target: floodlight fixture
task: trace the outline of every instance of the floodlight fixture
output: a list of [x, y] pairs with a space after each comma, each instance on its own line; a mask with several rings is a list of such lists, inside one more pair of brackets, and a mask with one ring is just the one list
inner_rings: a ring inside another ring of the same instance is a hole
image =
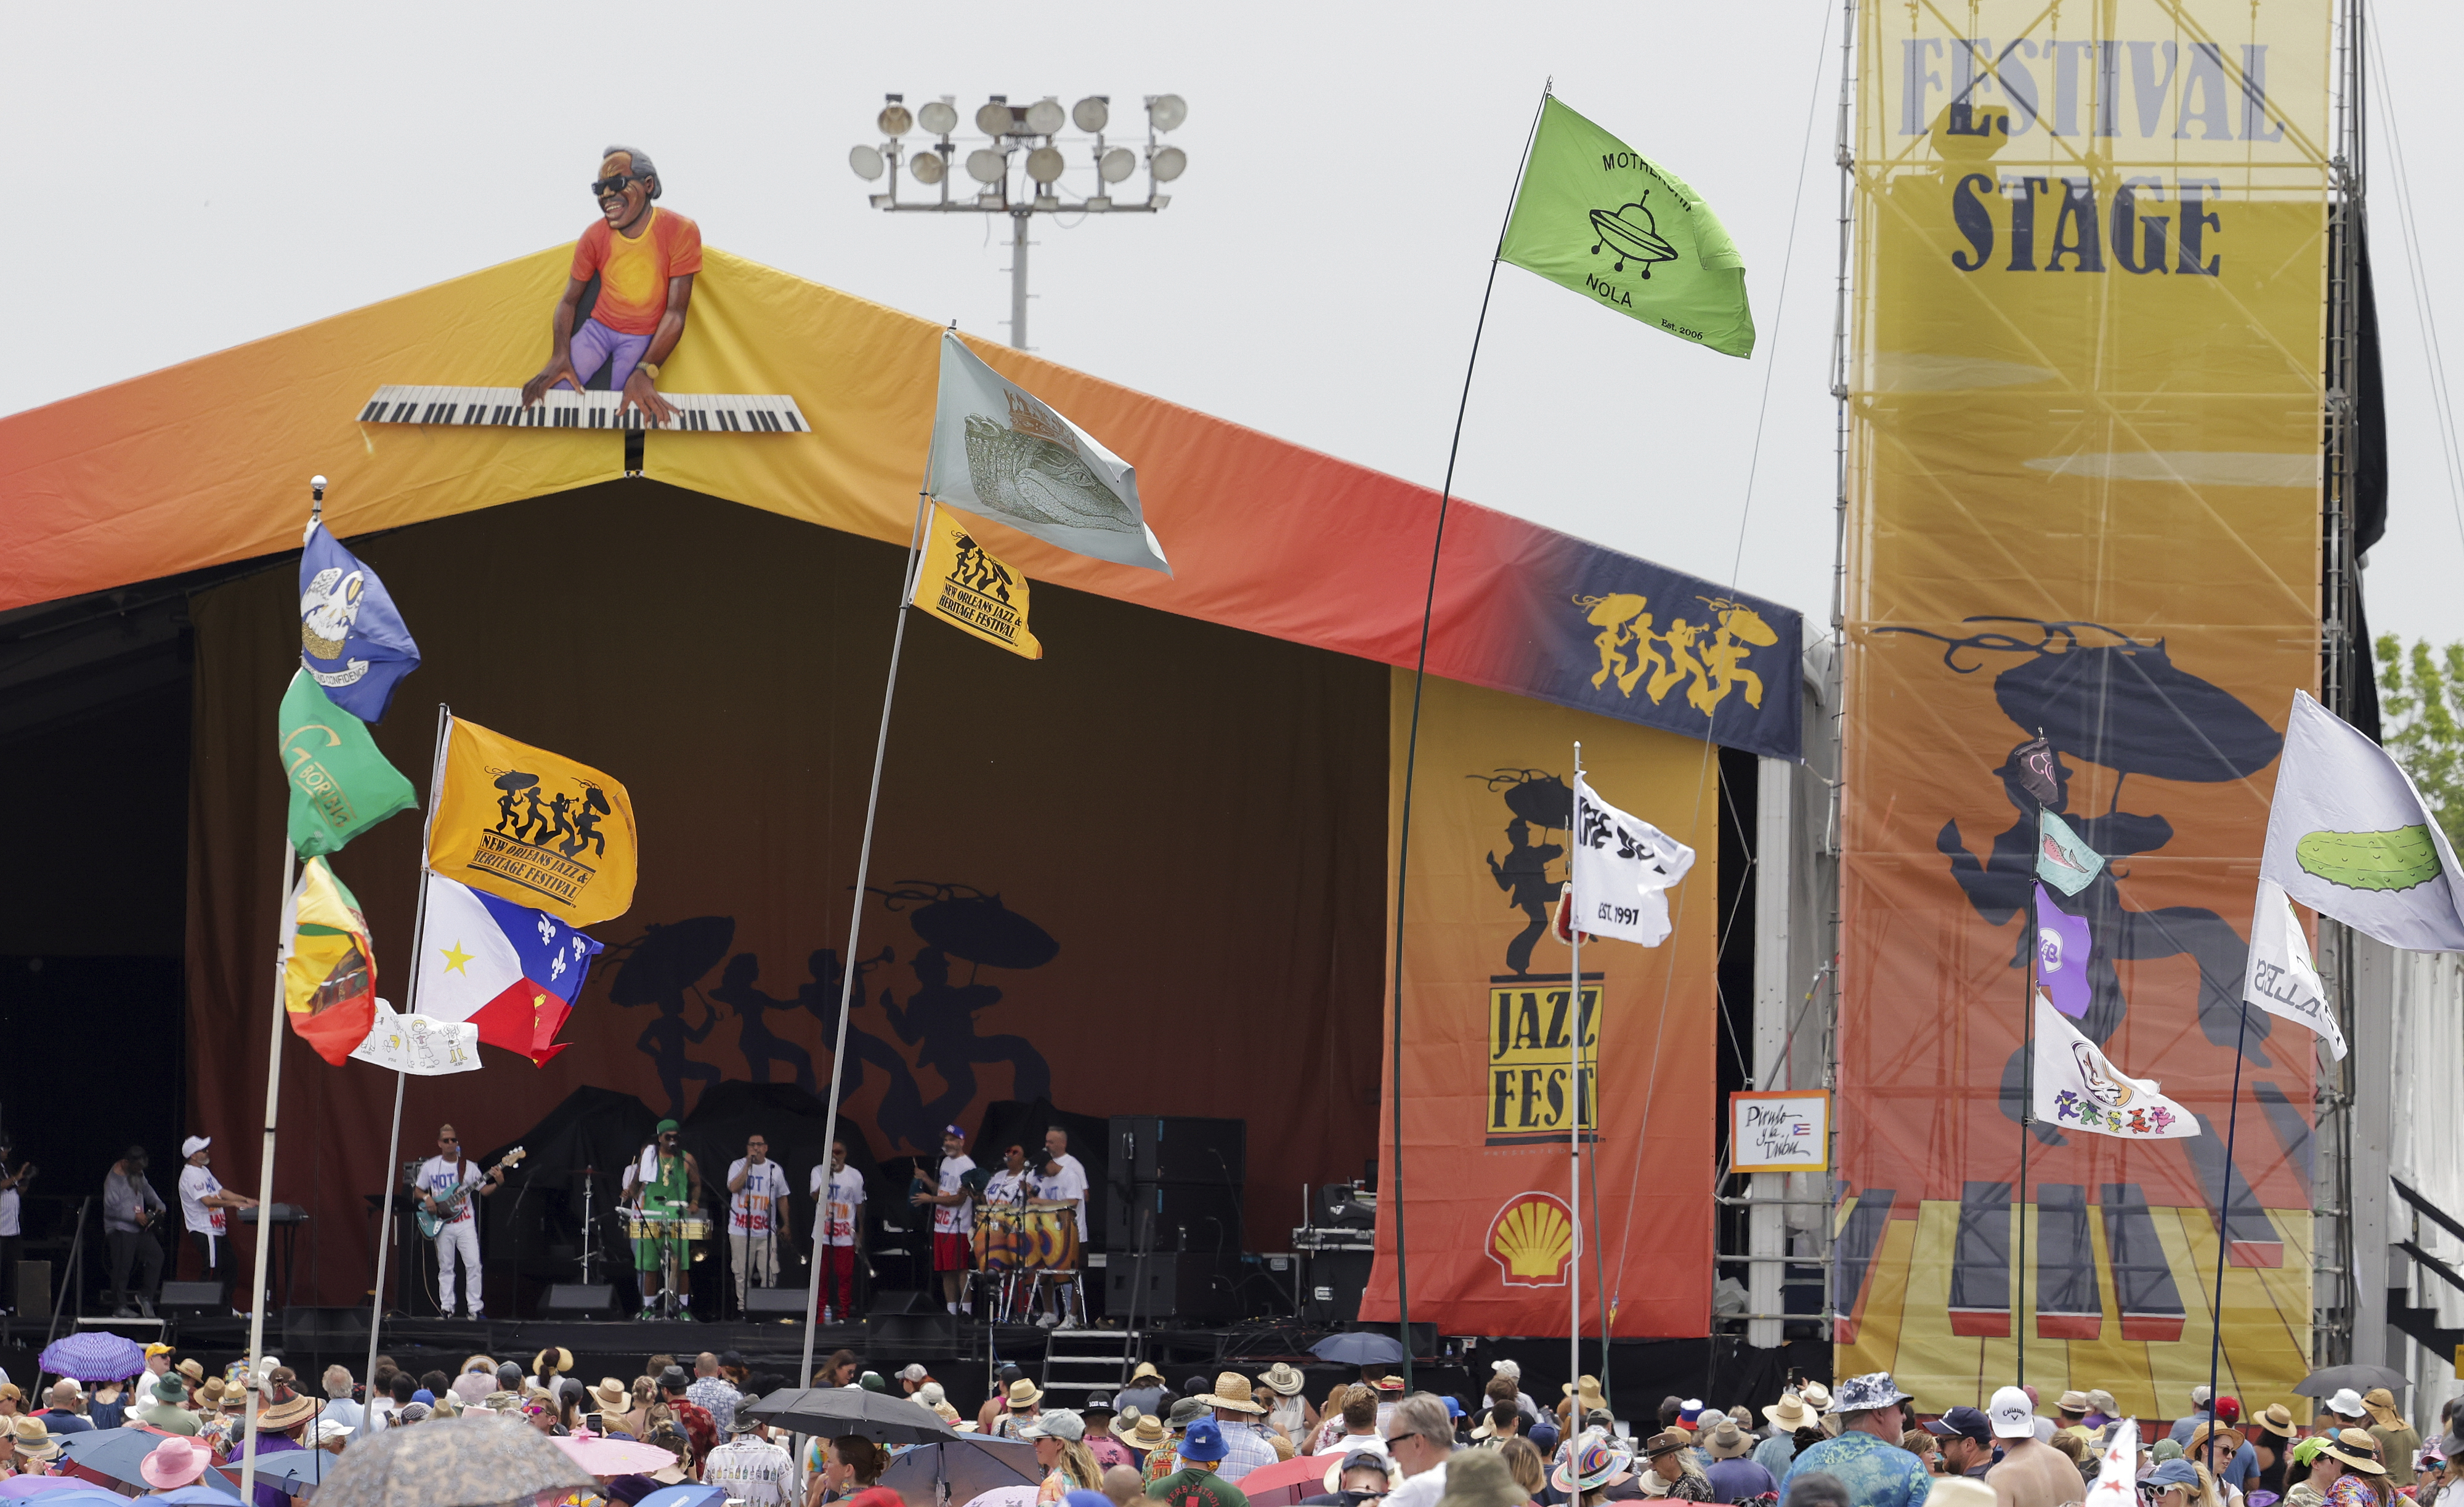
[[893, 139], [903, 137], [913, 128], [914, 121], [912, 114], [902, 101], [903, 96], [893, 94], [886, 96], [888, 101], [877, 118], [877, 124], [883, 134]]
[[966, 164], [968, 173], [978, 182], [988, 186], [1001, 183], [1006, 175], [1006, 159], [1004, 153], [989, 148], [977, 148], [969, 153]]
[[1064, 154], [1057, 148], [1047, 145], [1035, 148], [1026, 155], [1025, 167], [1028, 176], [1039, 185], [1054, 184], [1063, 174], [1066, 164]]
[[851, 148], [848, 155], [849, 165], [860, 178], [869, 181], [878, 180], [884, 175], [886, 164], [882, 151], [870, 145], [859, 144]]
[[1076, 102], [1070, 111], [1071, 120], [1079, 130], [1092, 134], [1103, 132], [1109, 121], [1109, 96], [1089, 96]]
[[927, 149], [917, 151], [909, 161], [909, 173], [919, 183], [929, 186], [942, 183], [947, 175], [947, 162], [938, 152]]
[[1168, 132], [1177, 128], [1186, 120], [1187, 107], [1182, 98], [1173, 93], [1148, 98], [1146, 102], [1151, 124], [1155, 130]]
[[1186, 156], [1183, 150], [1176, 146], [1165, 146], [1155, 150], [1151, 160], [1151, 170], [1157, 183], [1170, 183], [1181, 176], [1186, 169]]
[[1042, 136], [1048, 136], [1058, 133], [1067, 121], [1063, 108], [1056, 99], [1048, 97], [1026, 107], [1024, 114], [1024, 122], [1029, 133]]
[[1011, 133], [1014, 125], [1014, 114], [1004, 96], [997, 96], [976, 112], [975, 122], [977, 128], [987, 136], [1000, 137]]
[[957, 127], [958, 116], [952, 102], [947, 99], [931, 101], [922, 106], [919, 115], [919, 122], [925, 130], [936, 136], [946, 137]]
[[1135, 171], [1136, 154], [1128, 148], [1115, 147], [1104, 152], [1099, 160], [1098, 170], [1100, 177], [1105, 184], [1115, 184], [1125, 181]]

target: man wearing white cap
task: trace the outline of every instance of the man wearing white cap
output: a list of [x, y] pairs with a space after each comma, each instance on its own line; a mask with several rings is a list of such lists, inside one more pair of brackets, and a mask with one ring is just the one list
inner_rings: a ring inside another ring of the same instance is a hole
[[226, 1239], [228, 1211], [257, 1207], [256, 1199], [226, 1190], [210, 1170], [210, 1137], [191, 1135], [183, 1142], [185, 1164], [176, 1184], [186, 1230], [200, 1255], [200, 1278], [216, 1282], [228, 1293], [230, 1278], [224, 1263], [229, 1248]]
[[1994, 1490], [1997, 1507], [2054, 1507], [2082, 1499], [2087, 1486], [2078, 1466], [2054, 1447], [2038, 1439], [2033, 1404], [2025, 1391], [2013, 1386], [1996, 1389], [1986, 1411], [1994, 1436], [2003, 1448], [2003, 1458], [1986, 1474], [1985, 1482]]

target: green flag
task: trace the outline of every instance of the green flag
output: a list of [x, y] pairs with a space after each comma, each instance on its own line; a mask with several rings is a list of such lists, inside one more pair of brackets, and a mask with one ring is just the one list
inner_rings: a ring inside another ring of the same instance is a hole
[[315, 680], [303, 669], [297, 671], [278, 710], [279, 754], [290, 787], [288, 823], [291, 843], [303, 858], [335, 853], [366, 828], [417, 804], [414, 787], [380, 753], [363, 722], [337, 707]]
[[1686, 184], [1551, 97], [1548, 97], [1502, 247], [1502, 258], [1651, 325], [1726, 354], [1749, 358], [1755, 340], [1742, 259], [1717, 217]]

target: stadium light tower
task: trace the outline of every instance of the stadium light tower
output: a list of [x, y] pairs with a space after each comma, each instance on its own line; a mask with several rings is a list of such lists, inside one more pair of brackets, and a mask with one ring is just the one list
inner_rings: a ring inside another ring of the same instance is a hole
[[[849, 153], [850, 166], [861, 179], [884, 186], [869, 199], [873, 207], [894, 212], [1002, 214], [1013, 220], [1010, 344], [1026, 350], [1028, 226], [1035, 213], [1155, 213], [1171, 202], [1159, 186], [1176, 181], [1187, 168], [1184, 150], [1157, 140], [1185, 121], [1186, 102], [1177, 95], [1146, 96], [1147, 136], [1143, 156], [1149, 181], [1144, 201], [1116, 200], [1112, 189], [1137, 172], [1141, 153], [1107, 142], [1111, 97], [1089, 95], [1066, 111], [1052, 96], [1027, 105], [1012, 105], [1006, 96], [995, 95], [975, 113], [974, 124], [988, 143], [960, 153], [953, 134], [960, 122], [954, 97], [942, 97], [911, 113], [899, 94], [889, 94], [877, 119], [882, 144], [857, 144]], [[1095, 179], [1094, 192], [1066, 198], [1062, 181], [1069, 168], [1070, 147], [1082, 147]], [[910, 181], [937, 192], [937, 199], [904, 200], [899, 196], [902, 159]], [[953, 193], [954, 167], [962, 168], [977, 189]], [[908, 147], [904, 140], [919, 125], [929, 140]], [[1086, 136], [1066, 138], [1061, 133], [1070, 123]]]

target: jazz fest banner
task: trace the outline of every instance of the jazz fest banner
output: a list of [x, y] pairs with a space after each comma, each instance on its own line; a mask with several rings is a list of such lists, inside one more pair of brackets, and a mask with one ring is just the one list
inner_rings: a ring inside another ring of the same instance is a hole
[[[1977, 1403], [2013, 1373], [2024, 1323], [2028, 1380], [2042, 1390], [2106, 1386], [2128, 1411], [2178, 1414], [2207, 1371], [2247, 917], [2291, 691], [2316, 683], [2329, 20], [2327, 0], [2054, 7], [1986, 0], [1967, 7], [1869, 8], [1859, 36], [1843, 869], [1836, 1366], [1842, 1375], [1886, 1368], [1929, 1409]], [[2142, 1145], [2038, 1126], [2021, 1243], [2014, 1236], [2030, 883], [2038, 827], [2013, 755], [2041, 731], [2057, 757], [2053, 812], [2111, 864], [2055, 906], [2089, 926], [2084, 1037], [2199, 1116], [2201, 1136]], [[2226, 1387], [2246, 1400], [2284, 1397], [2308, 1367], [2313, 1050], [2310, 1035], [2253, 1012], [2244, 1060], [2222, 1313]]]
[[[1378, 1117], [1381, 1173], [1376, 1253], [1360, 1317], [1397, 1318], [1393, 1168], [1400, 1166], [1412, 1319], [1454, 1334], [1565, 1336], [1574, 1234], [1569, 1212], [1569, 1141], [1578, 1115], [1586, 1141], [1582, 1284], [1586, 1333], [1597, 1334], [1605, 1306], [1618, 1337], [1693, 1336], [1707, 1332], [1713, 1229], [1710, 1178], [1669, 1173], [1713, 1164], [1718, 751], [1700, 741], [1432, 677], [1427, 681], [1419, 732], [1403, 936], [1401, 1156], [1388, 1114]], [[1667, 895], [1675, 934], [1656, 949], [1599, 940], [1585, 946], [1578, 1005], [1569, 951], [1550, 925], [1570, 845], [1572, 745], [1579, 738], [1591, 785], [1699, 853], [1690, 873]], [[1413, 677], [1394, 671], [1388, 870], [1399, 819]], [[1593, 1241], [1606, 1263], [1606, 1301], [1599, 1290]], [[1579, 1030], [1582, 1078], [1573, 1076]], [[1385, 1104], [1397, 1102], [1389, 1065]]]

